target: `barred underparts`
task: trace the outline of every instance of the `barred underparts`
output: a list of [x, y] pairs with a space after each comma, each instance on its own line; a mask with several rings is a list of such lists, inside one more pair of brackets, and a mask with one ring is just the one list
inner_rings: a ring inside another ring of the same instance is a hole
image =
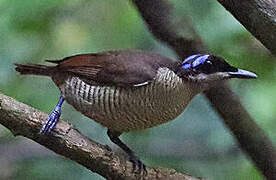
[[197, 92], [191, 92], [189, 83], [183, 83], [181, 78], [180, 78], [172, 71], [167, 68], [159, 68], [155, 79], [151, 82], [147, 84], [135, 87], [106, 86], [94, 86], [86, 83], [78, 77], [73, 76], [69, 76], [63, 85], [60, 86], [60, 89], [68, 103], [75, 107], [80, 112], [96, 121], [109, 129], [115, 130], [119, 132], [149, 128], [159, 124], [167, 122], [173, 119], [181, 113], [189, 102]]

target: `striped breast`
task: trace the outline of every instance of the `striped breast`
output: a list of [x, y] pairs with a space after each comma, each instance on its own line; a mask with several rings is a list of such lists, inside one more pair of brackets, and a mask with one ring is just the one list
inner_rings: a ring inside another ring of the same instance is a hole
[[59, 88], [65, 97], [66, 101], [83, 114], [110, 129], [120, 132], [149, 128], [173, 119], [181, 113], [189, 102], [198, 92], [192, 92], [189, 83], [185, 82], [172, 71], [167, 68], [160, 68], [157, 73], [156, 78], [151, 82], [149, 84], [136, 87], [97, 86], [90, 85], [86, 83], [79, 78], [74, 76], [69, 76]]

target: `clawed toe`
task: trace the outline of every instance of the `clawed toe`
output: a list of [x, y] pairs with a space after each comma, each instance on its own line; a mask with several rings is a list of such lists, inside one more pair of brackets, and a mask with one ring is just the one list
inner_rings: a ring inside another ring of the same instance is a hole
[[147, 171], [146, 166], [141, 162], [143, 161], [140, 161], [136, 156], [134, 157], [130, 157], [129, 161], [130, 160], [132, 162], [133, 166], [132, 172], [144, 175], [147, 175]]
[[113, 131], [109, 129], [108, 129], [107, 133], [111, 141], [116, 144], [126, 152], [129, 158], [129, 161], [131, 161], [133, 166], [133, 167], [132, 171], [139, 174], [142, 174], [142, 176], [146, 176], [147, 174], [146, 166], [144, 165], [130, 148], [119, 139], [119, 137], [121, 133], [119, 132]]

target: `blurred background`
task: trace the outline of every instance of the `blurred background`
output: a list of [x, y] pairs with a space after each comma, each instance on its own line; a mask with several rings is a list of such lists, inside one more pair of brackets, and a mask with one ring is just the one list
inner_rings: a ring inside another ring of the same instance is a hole
[[[12, 97], [45, 112], [50, 112], [57, 102], [59, 95], [59, 91], [50, 79], [45, 77], [21, 76], [15, 72], [13, 62], [21, 62], [44, 63], [43, 59], [58, 59], [75, 54], [127, 48], [134, 48], [155, 51], [174, 58], [175, 54], [165, 46], [154, 40], [147, 30], [135, 8], [129, 1], [121, 0], [78, 0], [57, 0], [53, 1], [47, 0], [0, 0], [0, 92]], [[241, 152], [231, 134], [203, 96], [199, 94], [189, 105], [183, 114], [175, 120], [152, 129], [124, 134], [121, 138], [136, 152], [146, 165], [169, 167], [196, 176], [205, 177], [209, 179], [221, 179], [238, 180], [243, 179], [258, 180], [262, 177], [244, 153]], [[266, 132], [272, 141], [276, 144], [276, 125], [275, 121], [276, 113], [276, 67], [275, 60], [263, 46], [256, 40], [221, 6], [216, 1], [208, 0], [172, 0], [175, 15], [179, 17], [186, 15], [207, 46], [210, 52], [224, 57], [233, 65], [256, 72], [260, 77], [255, 80], [231, 80], [230, 84], [235, 92], [240, 96], [244, 105], [257, 122]], [[103, 178], [72, 161], [51, 152], [45, 148], [32, 141], [22, 137], [15, 137], [4, 127], [0, 125], [0, 179], [25, 180], [29, 179], [42, 180], [52, 179], [83, 180], [89, 179], [102, 180]], [[63, 107], [62, 118], [69, 121], [84, 134], [103, 144], [107, 144], [121, 153], [109, 140], [106, 134], [106, 129], [85, 117], [66, 103]]]

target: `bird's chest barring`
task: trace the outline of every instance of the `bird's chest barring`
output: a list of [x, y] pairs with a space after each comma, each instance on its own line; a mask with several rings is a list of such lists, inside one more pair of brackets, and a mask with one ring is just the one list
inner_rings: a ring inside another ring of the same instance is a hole
[[111, 129], [125, 131], [135, 130], [148, 128], [172, 120], [183, 111], [187, 103], [183, 100], [183, 96], [176, 88], [174, 92], [165, 89], [168, 86], [159, 86], [153, 82], [153, 83], [142, 87], [130, 88], [107, 86], [93, 86], [88, 84], [76, 77], [70, 77], [65, 81], [64, 85], [60, 88], [65, 97], [66, 101], [73, 106], [79, 111], [99, 123]]

